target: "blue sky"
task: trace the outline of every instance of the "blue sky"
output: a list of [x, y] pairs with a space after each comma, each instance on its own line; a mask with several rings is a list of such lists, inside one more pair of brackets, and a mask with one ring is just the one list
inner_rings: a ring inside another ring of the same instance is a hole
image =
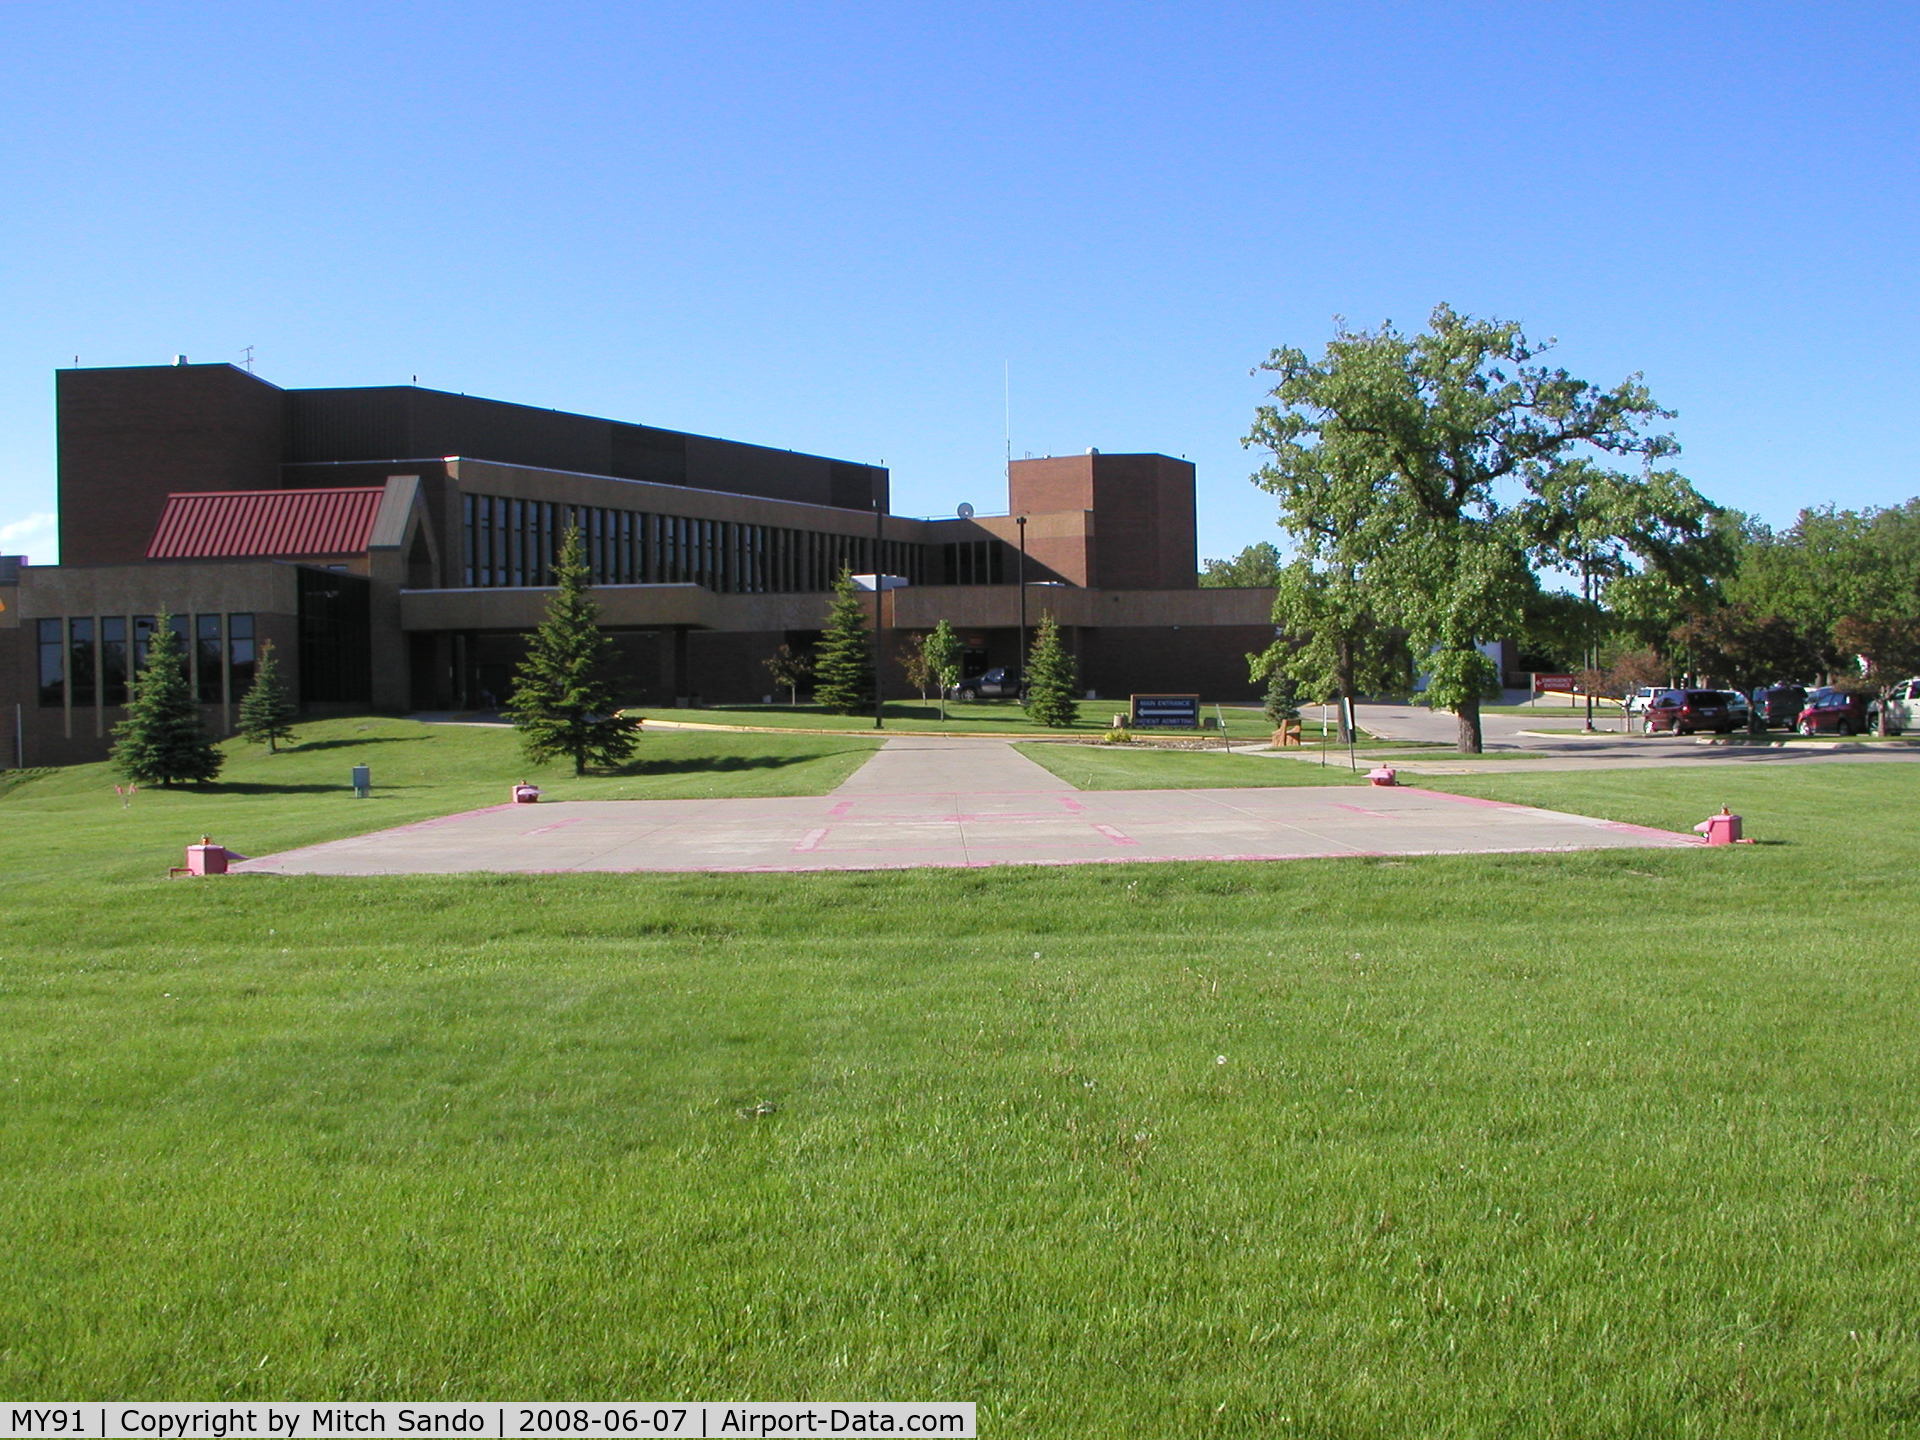
[[900, 513], [1003, 510], [1008, 377], [1013, 455], [1162, 450], [1197, 463], [1202, 557], [1281, 537], [1240, 442], [1264, 388], [1251, 369], [1280, 344], [1319, 351], [1335, 322], [1417, 329], [1436, 302], [1559, 338], [1559, 363], [1601, 384], [1642, 371], [1684, 448], [1678, 464], [1710, 498], [1785, 525], [1803, 505], [1895, 505], [1918, 493], [1907, 438], [1916, 398], [1920, 7], [1864, 4], [802, 4], [604, 5], [7, 2], [0, 16], [0, 551], [55, 560], [52, 374], [59, 366], [243, 360], [280, 386], [420, 384], [889, 465]]

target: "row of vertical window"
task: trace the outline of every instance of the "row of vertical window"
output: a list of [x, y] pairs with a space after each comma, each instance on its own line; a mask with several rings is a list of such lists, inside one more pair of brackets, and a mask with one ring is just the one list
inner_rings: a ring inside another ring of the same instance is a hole
[[[131, 616], [74, 616], [37, 620], [39, 703], [44, 706], [125, 706], [132, 676], [145, 663], [158, 618], [152, 615]], [[190, 687], [201, 704], [235, 703], [252, 684], [255, 662], [254, 616], [249, 613], [168, 616], [186, 662]]]
[[902, 575], [914, 583], [925, 583], [923, 547], [905, 541], [878, 541], [879, 566], [874, 564], [876, 542], [874, 537], [791, 529], [747, 523], [479, 495], [463, 496], [465, 585], [472, 587], [551, 585], [552, 568], [569, 526], [580, 527], [592, 584], [694, 583], [720, 593], [779, 593], [830, 590], [842, 570]]

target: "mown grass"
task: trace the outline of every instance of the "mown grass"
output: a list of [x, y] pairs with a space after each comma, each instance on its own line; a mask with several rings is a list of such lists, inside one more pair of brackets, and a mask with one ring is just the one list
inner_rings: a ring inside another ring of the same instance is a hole
[[1143, 789], [1257, 788], [1365, 784], [1364, 769], [1349, 768], [1344, 750], [1323, 765], [1261, 755], [1232, 754], [1222, 750], [1170, 750], [1141, 745], [1030, 743], [1017, 744], [1016, 748], [1060, 778], [1082, 790]]
[[[882, 710], [885, 728], [948, 734], [1011, 737], [1106, 733], [1115, 716], [1129, 713], [1127, 697], [1078, 703], [1079, 720], [1072, 726], [1052, 728], [1035, 724], [1014, 700], [948, 701], [944, 719], [938, 701], [889, 701]], [[871, 713], [853, 716], [833, 714], [811, 704], [775, 705], [662, 709], [648, 714], [657, 721], [770, 728], [877, 733]], [[1165, 732], [1190, 736], [1220, 734], [1219, 723], [1224, 722], [1227, 735], [1242, 740], [1268, 737], [1273, 730], [1259, 707], [1208, 704], [1202, 705], [1202, 715], [1213, 727], [1199, 731]]]
[[[10, 824], [0, 846], [12, 852], [11, 881], [150, 877], [182, 862], [184, 846], [206, 833], [240, 853], [256, 855], [505, 802], [516, 781], [536, 783], [548, 799], [688, 799], [825, 793], [858, 768], [882, 741], [857, 735], [740, 735], [721, 732], [644, 731], [632, 762], [616, 772], [574, 777], [570, 761], [530, 767], [520, 756], [516, 732], [499, 725], [429, 725], [402, 719], [371, 717], [302, 724], [299, 743], [276, 754], [235, 741], [224, 746], [229, 757], [220, 778], [206, 787], [142, 788], [125, 807], [114, 792], [119, 778], [105, 763], [0, 774], [0, 792]], [[370, 798], [353, 798], [351, 770], [367, 764], [373, 783]]]
[[[93, 843], [52, 776], [0, 799], [11, 885], [0, 923], [0, 1393], [8, 1397], [972, 1398], [990, 1435], [1902, 1435], [1920, 1424], [1915, 933], [1916, 769], [1884, 763], [1733, 773], [1677, 770], [1449, 778], [1447, 788], [1680, 829], [1729, 802], [1763, 843], [1729, 850], [855, 875], [148, 880], [126, 861], [53, 871], [31, 857]], [[215, 808], [361, 802], [277, 793], [156, 797], [170, 827]], [[422, 767], [420, 802], [479, 783]]]

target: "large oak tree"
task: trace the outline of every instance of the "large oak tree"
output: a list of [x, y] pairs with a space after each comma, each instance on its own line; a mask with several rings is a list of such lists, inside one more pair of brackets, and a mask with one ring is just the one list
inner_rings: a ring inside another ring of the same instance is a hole
[[[1408, 337], [1389, 324], [1374, 332], [1340, 329], [1319, 360], [1292, 348], [1276, 350], [1261, 368], [1280, 377], [1244, 443], [1270, 452], [1254, 480], [1280, 498], [1281, 520], [1307, 564], [1334, 572], [1375, 621], [1402, 629], [1427, 678], [1429, 700], [1458, 714], [1461, 751], [1481, 749], [1480, 703], [1501, 677], [1479, 645], [1519, 633], [1540, 564], [1576, 569], [1582, 559], [1620, 571], [1653, 564], [1704, 532], [1712, 508], [1678, 475], [1652, 467], [1679, 447], [1670, 436], [1646, 430], [1671, 415], [1656, 405], [1637, 375], [1605, 390], [1540, 360], [1553, 343], [1532, 341], [1513, 323], [1472, 319], [1442, 305], [1432, 312], [1426, 332]], [[1600, 456], [1636, 457], [1639, 473], [1628, 475], [1595, 464]]]

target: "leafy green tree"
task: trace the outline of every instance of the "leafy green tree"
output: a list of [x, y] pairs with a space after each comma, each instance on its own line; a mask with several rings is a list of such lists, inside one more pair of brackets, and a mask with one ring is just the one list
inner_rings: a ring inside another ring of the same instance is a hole
[[[1480, 703], [1501, 679], [1479, 643], [1518, 634], [1536, 584], [1534, 562], [1562, 563], [1605, 542], [1617, 546], [1623, 564], [1658, 562], [1650, 539], [1675, 550], [1704, 530], [1710, 507], [1677, 474], [1652, 472], [1652, 462], [1678, 450], [1671, 436], [1642, 434], [1648, 423], [1669, 418], [1636, 377], [1604, 390], [1539, 361], [1549, 345], [1529, 340], [1517, 324], [1471, 319], [1442, 304], [1431, 313], [1428, 331], [1409, 338], [1388, 324], [1376, 332], [1340, 330], [1317, 362], [1298, 349], [1276, 349], [1262, 368], [1280, 377], [1244, 442], [1270, 452], [1255, 481], [1280, 497], [1281, 521], [1306, 559], [1322, 567], [1345, 566], [1363, 583], [1375, 621], [1403, 630], [1427, 677], [1430, 700], [1458, 714], [1461, 751], [1481, 750]], [[1637, 478], [1579, 465], [1586, 452], [1639, 456], [1643, 469]], [[1561, 512], [1571, 505], [1582, 523], [1570, 527]]]
[[1259, 542], [1244, 549], [1232, 559], [1205, 559], [1198, 583], [1203, 588], [1271, 588], [1279, 583], [1279, 577], [1285, 563], [1277, 547], [1268, 542]]
[[930, 671], [938, 683], [942, 721], [947, 718], [946, 702], [949, 693], [960, 680], [964, 648], [948, 621], [943, 618], [921, 639], [920, 646], [921, 652]]
[[1043, 614], [1031, 645], [1025, 674], [1027, 690], [1024, 706], [1026, 714], [1037, 723], [1054, 728], [1071, 727], [1078, 720], [1077, 681], [1073, 659], [1061, 641], [1058, 625], [1051, 613]]
[[[1814, 661], [1814, 653], [1800, 629], [1778, 615], [1759, 613], [1746, 604], [1735, 602], [1697, 616], [1679, 628], [1675, 637], [1698, 667], [1747, 694], [1764, 682], [1782, 680], [1804, 672]], [[1765, 727], [1761, 708], [1749, 706], [1749, 733], [1761, 733]]]
[[1889, 696], [1893, 687], [1920, 672], [1920, 613], [1897, 618], [1869, 620], [1848, 616], [1836, 623], [1834, 632], [1837, 644], [1860, 658], [1866, 669], [1866, 678], [1880, 696], [1878, 728], [1881, 735], [1889, 734], [1890, 720]]
[[1285, 567], [1278, 577], [1273, 618], [1280, 635], [1265, 652], [1249, 657], [1251, 678], [1257, 682], [1282, 674], [1295, 683], [1299, 695], [1318, 701], [1338, 700], [1340, 742], [1350, 739], [1349, 718], [1363, 695], [1392, 696], [1408, 694], [1412, 685], [1411, 665], [1403, 634], [1377, 619], [1375, 604], [1391, 602], [1373, 596], [1362, 567], [1349, 562], [1319, 567], [1303, 558]]
[[635, 722], [618, 712], [603, 676], [612, 646], [598, 625], [598, 608], [588, 592], [588, 569], [579, 527], [569, 527], [553, 569], [555, 592], [515, 674], [515, 686], [506, 713], [520, 733], [524, 755], [536, 764], [564, 757], [573, 759], [575, 775], [584, 775], [589, 762], [612, 767], [629, 759], [636, 743]]
[[776, 685], [789, 689], [790, 704], [797, 706], [797, 688], [814, 674], [814, 663], [812, 657], [803, 652], [797, 652], [783, 642], [763, 663]]
[[280, 671], [272, 640], [266, 640], [260, 647], [253, 680], [238, 709], [238, 727], [240, 735], [250, 742], [267, 744], [270, 753], [276, 753], [278, 741], [293, 739], [292, 725], [296, 712], [296, 705]]
[[1794, 624], [1818, 652], [1817, 668], [1828, 674], [1844, 674], [1852, 670], [1855, 651], [1839, 641], [1835, 627], [1843, 616], [1865, 624], [1895, 623], [1920, 613], [1920, 498], [1899, 507], [1850, 511], [1829, 506], [1801, 511], [1793, 527], [1775, 534], [1757, 526], [1741, 550], [1738, 572], [1726, 585], [1726, 599], [1773, 613]]
[[866, 611], [849, 570], [843, 569], [834, 587], [835, 596], [822, 637], [815, 649], [816, 700], [827, 712], [854, 716], [872, 711], [876, 688]]
[[133, 678], [126, 718], [115, 727], [112, 759], [120, 773], [136, 784], [201, 783], [217, 777], [224, 759], [205, 729], [189, 683], [180, 639], [171, 625], [171, 617], [163, 613], [156, 617], [145, 660]]

